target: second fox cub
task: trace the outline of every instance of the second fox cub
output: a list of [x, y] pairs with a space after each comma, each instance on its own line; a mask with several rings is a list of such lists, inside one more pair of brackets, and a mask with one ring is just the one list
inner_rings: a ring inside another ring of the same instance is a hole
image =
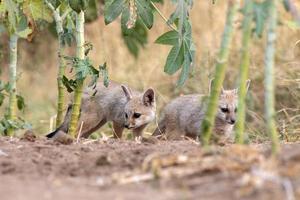
[[[150, 88], [143, 93], [132, 91], [127, 87], [113, 82], [111, 82], [107, 88], [98, 83], [96, 87], [97, 92], [94, 97], [89, 96], [91, 92], [89, 89], [85, 90], [83, 94], [80, 114], [79, 125], [82, 123], [82, 129], [81, 136], [86, 138], [92, 133], [97, 130], [107, 122], [111, 121], [113, 122], [114, 136], [118, 138], [122, 138], [122, 133], [124, 128], [132, 129], [134, 136], [141, 136], [143, 129], [155, 118], [156, 106], [154, 89]], [[69, 106], [63, 124], [55, 131], [47, 135], [48, 139], [52, 137], [59, 131], [67, 132], [71, 116], [71, 106]]]
[[[191, 95], [185, 95], [177, 98], [172, 101], [167, 105], [163, 111], [163, 116], [159, 123], [158, 127], [152, 135], [157, 135], [166, 134], [168, 139], [177, 139], [182, 136], [186, 136], [190, 137], [195, 138], [199, 135], [201, 124], [204, 118], [205, 114], [206, 105], [205, 101], [200, 100], [204, 96], [196, 93]], [[232, 130], [236, 120], [237, 105], [238, 99], [238, 89], [228, 90], [222, 89], [219, 100], [217, 113], [213, 132], [218, 136], [225, 140], [230, 138], [232, 134]], [[250, 82], [248, 79], [247, 84], [248, 89]], [[201, 132], [200, 135], [201, 138]]]

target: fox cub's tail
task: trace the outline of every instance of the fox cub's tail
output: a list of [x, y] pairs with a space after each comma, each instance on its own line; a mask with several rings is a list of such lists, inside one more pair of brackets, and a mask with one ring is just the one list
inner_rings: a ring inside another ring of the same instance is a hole
[[68, 126], [71, 113], [71, 111], [72, 105], [69, 105], [68, 107], [64, 121], [61, 126], [60, 126], [54, 131], [46, 135], [47, 138], [51, 138], [55, 136], [58, 131], [62, 131], [66, 133], [68, 132]]

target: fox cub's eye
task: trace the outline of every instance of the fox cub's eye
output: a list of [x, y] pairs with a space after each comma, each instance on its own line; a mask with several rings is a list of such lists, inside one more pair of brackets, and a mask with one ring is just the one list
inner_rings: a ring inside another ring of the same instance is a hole
[[125, 118], [127, 119], [128, 118], [128, 114], [126, 112], [125, 114]]
[[142, 115], [139, 113], [134, 113], [133, 117], [136, 118], [138, 118]]
[[227, 108], [221, 108], [221, 111], [225, 113], [229, 112], [229, 109]]
[[234, 112], [237, 112], [237, 108], [236, 109], [235, 107]]

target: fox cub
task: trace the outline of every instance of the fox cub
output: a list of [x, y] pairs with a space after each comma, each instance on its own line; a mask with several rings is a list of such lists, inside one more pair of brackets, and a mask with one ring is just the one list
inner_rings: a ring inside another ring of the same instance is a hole
[[[111, 81], [108, 87], [104, 87], [101, 83], [97, 83], [96, 88], [97, 93], [93, 96], [89, 95], [95, 90], [88, 88], [83, 93], [80, 116], [78, 125], [82, 125], [81, 137], [87, 138], [92, 133], [102, 127], [105, 123], [110, 121], [113, 122], [114, 137], [121, 138], [122, 134], [124, 128], [131, 129], [135, 137], [141, 136], [143, 129], [155, 118], [156, 106], [154, 89], [150, 88], [143, 93], [134, 91], [127, 87]], [[71, 117], [71, 104], [68, 109], [63, 124], [56, 130], [46, 136], [49, 138], [53, 137], [59, 130], [67, 133], [69, 124]]]
[[[158, 124], [158, 128], [154, 131], [153, 135], [155, 136], [165, 134], [168, 139], [178, 139], [182, 136], [187, 136], [195, 139], [199, 133], [201, 125], [205, 115], [206, 106], [206, 101], [201, 100], [205, 96], [198, 94], [193, 94], [189, 95], [185, 95], [177, 98], [172, 101], [164, 108], [163, 112], [163, 116]], [[237, 105], [238, 99], [238, 89], [226, 90], [222, 89], [219, 100], [217, 113], [213, 132], [220, 138], [224, 141], [231, 139], [232, 134], [232, 130], [236, 120]], [[251, 81], [247, 80], [247, 91]]]

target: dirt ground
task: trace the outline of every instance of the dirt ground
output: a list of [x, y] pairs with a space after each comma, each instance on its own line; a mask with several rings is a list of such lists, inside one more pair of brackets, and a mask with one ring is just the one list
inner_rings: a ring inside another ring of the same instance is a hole
[[232, 145], [221, 147], [214, 147], [205, 151], [195, 142], [187, 140], [177, 141], [144, 141], [140, 143], [135, 141], [110, 139], [97, 141], [85, 140], [68, 145], [59, 144], [42, 138], [36, 139], [22, 139], [2, 137], [0, 141], [0, 200], [32, 200], [61, 199], [65, 200], [88, 199], [109, 199], [113, 200], [138, 199], [153, 199], [157, 200], [166, 199], [262, 199], [286, 199], [291, 200], [300, 198], [300, 144], [284, 144], [282, 153], [276, 162], [269, 158], [270, 151], [267, 144], [263, 145], [242, 146]]

